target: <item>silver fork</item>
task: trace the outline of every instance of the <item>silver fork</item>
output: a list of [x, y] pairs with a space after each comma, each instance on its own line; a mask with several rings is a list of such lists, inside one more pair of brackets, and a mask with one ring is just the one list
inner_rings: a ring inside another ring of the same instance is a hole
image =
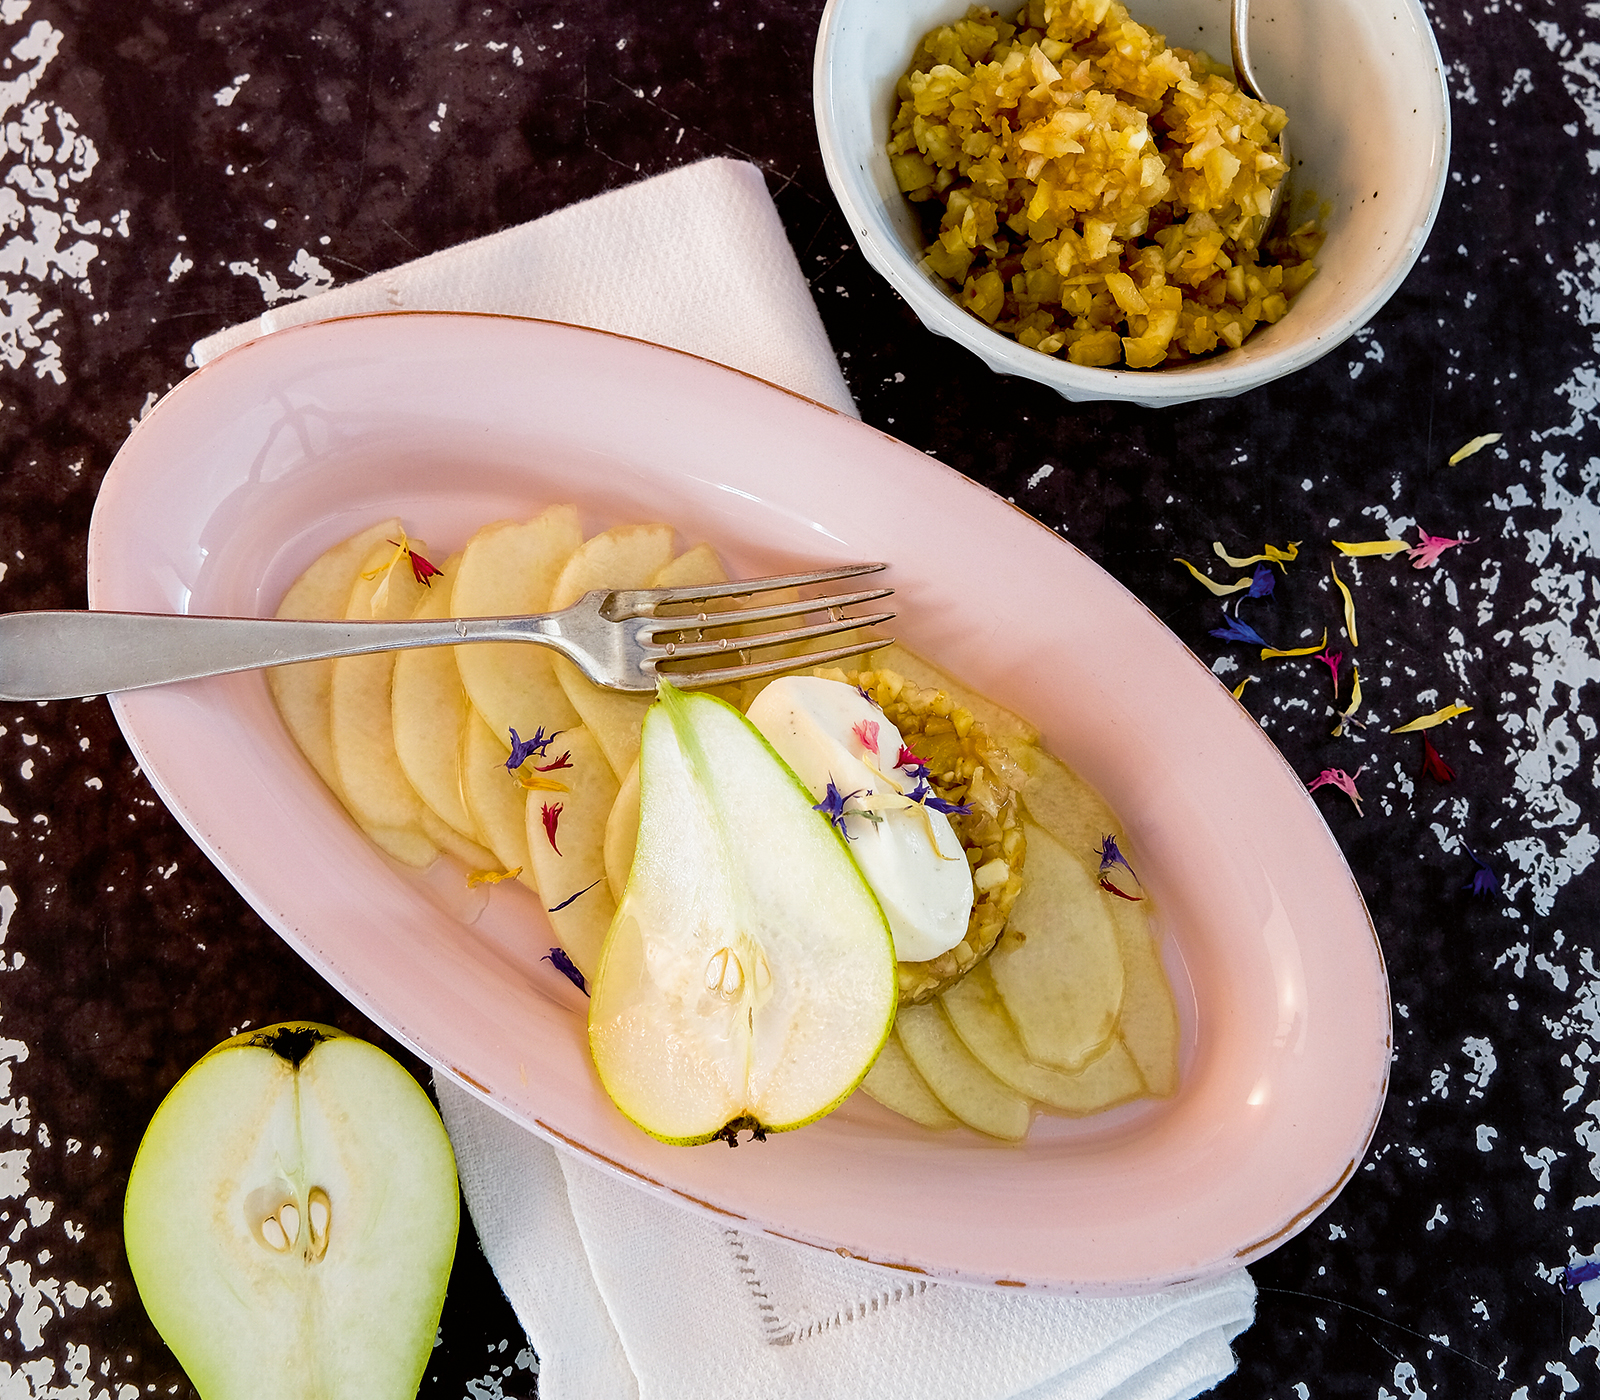
[[[884, 570], [880, 562], [720, 584], [660, 589], [592, 591], [564, 611], [530, 616], [386, 621], [312, 621], [91, 611], [36, 611], [0, 615], [0, 700], [71, 699], [283, 664], [426, 646], [517, 640], [553, 648], [569, 658], [598, 686], [634, 693], [654, 693], [662, 676], [681, 688], [695, 688], [760, 677], [852, 656], [885, 645], [888, 639], [861, 640], [815, 652], [752, 660], [749, 653], [798, 644], [889, 621], [892, 612], [847, 617], [845, 608], [888, 597], [889, 587], [714, 611], [696, 605], [831, 582]], [[821, 612], [827, 620], [753, 635], [706, 635]], [[735, 662], [682, 671], [661, 669], [663, 665], [712, 658]]]

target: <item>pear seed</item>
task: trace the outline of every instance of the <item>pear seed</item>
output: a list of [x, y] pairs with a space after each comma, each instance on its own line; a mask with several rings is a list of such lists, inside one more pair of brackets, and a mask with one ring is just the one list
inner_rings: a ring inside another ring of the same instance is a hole
[[744, 983], [744, 969], [736, 953], [731, 948], [723, 947], [714, 954], [707, 965], [705, 983], [707, 990], [715, 992], [725, 999], [732, 1000], [741, 990]]
[[311, 1236], [310, 1243], [310, 1256], [313, 1260], [320, 1259], [326, 1252], [328, 1245], [328, 1233], [331, 1217], [331, 1203], [325, 1191], [320, 1187], [314, 1187], [309, 1194], [308, 1211]]
[[286, 1252], [289, 1247], [289, 1241], [279, 1220], [275, 1217], [267, 1217], [263, 1222], [261, 1228], [262, 1235], [268, 1245], [278, 1252]]
[[277, 1219], [288, 1245], [292, 1246], [297, 1241], [300, 1230], [300, 1214], [298, 1208], [292, 1203], [286, 1203], [280, 1208]]

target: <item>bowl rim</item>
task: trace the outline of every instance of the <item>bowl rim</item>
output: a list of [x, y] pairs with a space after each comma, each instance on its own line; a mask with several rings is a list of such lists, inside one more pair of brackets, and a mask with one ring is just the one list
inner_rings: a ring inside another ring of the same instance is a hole
[[1207, 398], [1233, 397], [1304, 368], [1353, 336], [1379, 312], [1413, 269], [1433, 229], [1449, 179], [1452, 124], [1448, 85], [1437, 39], [1420, 0], [1397, 0], [1425, 38], [1434, 78], [1429, 94], [1438, 98], [1440, 126], [1433, 164], [1433, 189], [1425, 215], [1409, 232], [1383, 281], [1327, 329], [1272, 356], [1236, 368], [1224, 357], [1146, 371], [1086, 367], [1026, 349], [961, 308], [896, 247], [885, 247], [872, 215], [873, 202], [861, 198], [849, 155], [841, 146], [835, 124], [834, 60], [843, 19], [857, 9], [863, 0], [827, 0], [820, 21], [813, 65], [813, 108], [825, 174], [859, 247], [868, 262], [910, 306], [924, 327], [969, 349], [996, 373], [1025, 377], [1043, 383], [1071, 401], [1121, 401], [1155, 408]]

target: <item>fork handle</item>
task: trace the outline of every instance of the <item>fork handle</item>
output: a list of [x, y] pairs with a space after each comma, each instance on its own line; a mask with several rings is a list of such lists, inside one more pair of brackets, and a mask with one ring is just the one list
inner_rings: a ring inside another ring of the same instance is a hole
[[78, 698], [251, 669], [389, 650], [493, 640], [531, 641], [567, 651], [559, 632], [562, 613], [524, 617], [379, 621], [312, 621], [90, 611], [35, 611], [0, 615], [0, 700], [26, 701]]

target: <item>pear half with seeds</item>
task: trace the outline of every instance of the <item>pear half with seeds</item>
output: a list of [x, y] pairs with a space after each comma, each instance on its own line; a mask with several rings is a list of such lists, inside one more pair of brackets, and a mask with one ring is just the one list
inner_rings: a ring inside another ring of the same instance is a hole
[[620, 1110], [651, 1135], [673, 1144], [701, 1143], [749, 1128], [762, 1132], [794, 1129], [825, 1115], [852, 1092], [877, 1057], [893, 1023], [897, 998], [893, 945], [884, 915], [839, 834], [814, 807], [811, 795], [745, 717], [713, 695], [680, 693], [664, 683], [644, 722], [640, 749], [640, 827], [628, 883], [607, 936], [592, 993], [589, 1028], [592, 1054], [604, 1087]]
[[439, 1116], [415, 1079], [381, 1049], [328, 1027], [301, 1021], [240, 1035], [213, 1049], [185, 1074], [157, 1109], [130, 1172], [123, 1217], [130, 1268], [149, 1316], [204, 1400], [241, 1400], [268, 1395], [309, 1400], [412, 1400], [433, 1347], [456, 1244], [460, 1201], [453, 1153]]

